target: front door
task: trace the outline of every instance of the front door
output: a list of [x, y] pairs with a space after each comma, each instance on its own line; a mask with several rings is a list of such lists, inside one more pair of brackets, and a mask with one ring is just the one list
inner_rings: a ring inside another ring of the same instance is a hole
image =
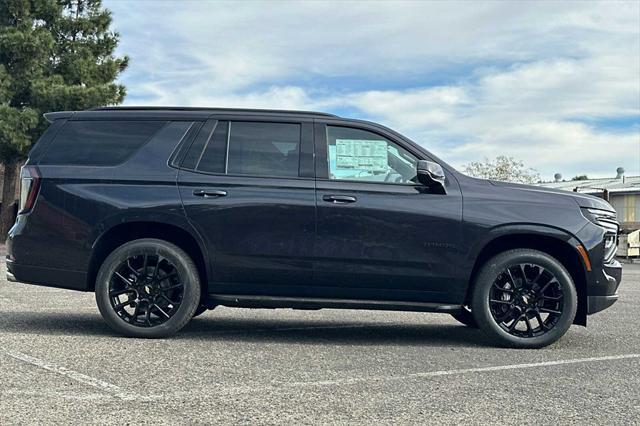
[[434, 193], [416, 181], [416, 163], [418, 159], [428, 159], [415, 148], [392, 139], [390, 135], [350, 125], [315, 123], [316, 171], [317, 233], [315, 249], [316, 265], [314, 274], [315, 284], [323, 289], [328, 297], [418, 301], [447, 303], [461, 300], [466, 287], [457, 277], [456, 265], [459, 253], [462, 208], [459, 188], [455, 179], [448, 175], [445, 195]]
[[315, 204], [313, 171], [312, 123], [308, 122], [244, 121], [227, 119], [210, 121], [205, 124], [182, 160], [178, 180], [180, 192], [187, 217], [206, 242], [212, 274], [209, 278], [209, 289], [213, 293], [271, 295], [294, 295], [298, 286], [310, 284], [312, 277], [312, 249], [315, 232]]

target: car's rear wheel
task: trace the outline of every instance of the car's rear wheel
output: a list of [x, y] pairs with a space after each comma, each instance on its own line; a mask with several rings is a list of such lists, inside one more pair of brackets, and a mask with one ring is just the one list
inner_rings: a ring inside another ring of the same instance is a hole
[[474, 284], [471, 309], [480, 328], [498, 343], [505, 346], [521, 348], [538, 348], [546, 346], [556, 341], [565, 334], [573, 322], [577, 308], [577, 295], [572, 278], [562, 264], [548, 254], [536, 250], [526, 249], [516, 249], [499, 254], [488, 261], [481, 269]]
[[95, 294], [98, 307], [107, 324], [116, 331], [131, 337], [156, 338], [172, 335], [184, 327], [194, 315], [199, 305], [200, 297], [200, 285], [197, 268], [190, 257], [182, 249], [166, 241], [155, 239], [139, 239], [127, 243], [114, 250], [104, 261], [97, 275]]

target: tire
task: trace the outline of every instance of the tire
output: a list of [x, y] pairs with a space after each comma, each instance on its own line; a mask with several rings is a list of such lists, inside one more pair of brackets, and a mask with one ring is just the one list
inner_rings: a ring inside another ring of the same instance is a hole
[[471, 308], [474, 317], [479, 327], [494, 341], [501, 346], [517, 348], [540, 348], [554, 343], [565, 334], [573, 322], [577, 308], [577, 293], [571, 276], [561, 263], [546, 253], [530, 249], [515, 249], [498, 254], [487, 262], [480, 270], [474, 283]]
[[195, 312], [193, 316], [194, 318], [199, 316], [205, 313], [209, 308], [203, 305], [199, 305]]
[[478, 325], [471, 311], [467, 306], [463, 306], [459, 312], [453, 313], [450, 315], [455, 319], [461, 323], [471, 328], [478, 328]]
[[95, 290], [96, 301], [100, 312], [107, 324], [115, 331], [126, 336], [142, 338], [159, 338], [171, 336], [180, 330], [191, 320], [199, 306], [201, 290], [197, 267], [187, 253], [175, 245], [159, 239], [139, 239], [124, 244], [113, 251], [102, 264], [97, 275]]

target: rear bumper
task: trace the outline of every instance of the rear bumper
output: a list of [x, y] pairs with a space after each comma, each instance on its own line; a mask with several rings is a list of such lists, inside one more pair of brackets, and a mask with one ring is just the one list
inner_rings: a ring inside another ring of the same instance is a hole
[[593, 284], [589, 289], [587, 300], [587, 314], [593, 314], [601, 311], [613, 305], [619, 298], [617, 291], [621, 281], [622, 275], [622, 266], [615, 258], [612, 262], [604, 266], [601, 270], [595, 271], [597, 275]]
[[7, 256], [6, 262], [7, 270], [6, 276], [8, 281], [39, 285], [45, 286], [83, 291], [87, 291], [87, 279], [85, 272], [50, 268], [38, 267], [30, 265], [23, 265], [17, 264]]

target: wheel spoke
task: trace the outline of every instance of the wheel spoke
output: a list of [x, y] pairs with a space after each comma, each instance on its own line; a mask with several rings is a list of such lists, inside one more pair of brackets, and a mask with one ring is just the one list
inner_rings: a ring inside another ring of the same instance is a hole
[[539, 293], [542, 294], [546, 291], [549, 286], [554, 283], [557, 283], [557, 281], [553, 278], [548, 282], [540, 289]]
[[151, 327], [150, 315], [151, 311], [151, 306], [147, 306], [147, 308], [145, 314], [145, 324], [150, 327]]
[[507, 312], [506, 312], [501, 316], [495, 319], [499, 323], [506, 323], [511, 320], [514, 319], [514, 313], [518, 313], [517, 309], [516, 309], [512, 306], [510, 306]]
[[168, 319], [170, 318], [170, 315], [169, 315], [161, 308], [156, 304], [153, 304], [153, 308], [154, 307]]
[[135, 306], [134, 311], [132, 315], [132, 320], [134, 323], [137, 322], [137, 317], [139, 316], [140, 308], [140, 303], [136, 303]]
[[160, 291], [164, 293], [166, 291], [167, 291], [183, 287], [183, 284], [181, 283], [179, 283], [174, 285], [162, 288], [161, 286]]
[[542, 312], [553, 314], [560, 315], [562, 312], [555, 310], [550, 309], [542, 307], [541, 307], [538, 309]]
[[157, 260], [153, 274], [152, 279], [153, 280], [155, 281], [157, 278], [159, 270], [159, 266], [161, 262], [162, 259], [159, 255]]
[[527, 332], [529, 336], [533, 336], [533, 330], [532, 326], [528, 317], [525, 312], [524, 317], [527, 328]]
[[116, 290], [110, 291], [109, 296], [111, 297], [115, 297], [119, 296], [123, 294], [129, 293], [133, 293], [135, 291], [132, 289], [128, 289], [128, 288], [126, 289]]
[[127, 260], [126, 264], [129, 270], [137, 277], [141, 276], [140, 275], [138, 271], [133, 268], [130, 264], [130, 259], [127, 259]]
[[554, 297], [550, 296], [542, 295], [541, 298], [546, 300], [555, 301], [560, 301], [563, 297], [562, 295]]
[[543, 330], [547, 330], [547, 327], [544, 322], [539, 312], [537, 310], [535, 313], [535, 316], [540, 325], [541, 329]]
[[525, 265], [523, 264], [519, 264], [519, 267], [523, 277], [523, 279], [525, 283], [529, 281], [528, 280], [526, 276], [525, 267]]
[[506, 271], [511, 281], [512, 287], [515, 288], [516, 288], [516, 282], [514, 276], [513, 276], [511, 271], [508, 266], [506, 270]]
[[132, 285], [131, 284], [131, 283], [128, 279], [123, 276], [118, 272], [116, 270], [115, 275], [118, 277], [128, 286]]
[[179, 306], [179, 304], [174, 302], [165, 295], [163, 294], [159, 295], [166, 300], [168, 302], [175, 307], [175, 306]]
[[503, 292], [511, 293], [515, 292], [511, 289], [504, 288], [499, 286], [497, 282], [494, 282], [493, 285], [495, 288]]
[[171, 273], [161, 277], [156, 281], [159, 283], [165, 280], [173, 277], [178, 275], [177, 271], [175, 271]]
[[113, 307], [116, 312], [120, 312], [126, 307], [130, 305], [131, 305], [132, 302], [129, 300], [125, 301], [127, 302], [123, 302], [118, 304], [114, 306]]
[[543, 268], [540, 266], [538, 266], [538, 271], [539, 271], [537, 275], [531, 282], [533, 284], [537, 284], [538, 281], [542, 276], [544, 272], [544, 268]]
[[520, 321], [523, 315], [524, 314], [522, 314], [518, 316], [509, 327], [509, 332], [513, 331], [516, 327], [517, 325]]
[[146, 273], [148, 262], [148, 255], [146, 254], [144, 254], [143, 263], [142, 273], [145, 277], [147, 275], [147, 271]]
[[504, 304], [508, 305], [512, 305], [514, 303], [511, 301], [507, 301], [492, 299], [490, 299], [490, 302], [493, 303]]

